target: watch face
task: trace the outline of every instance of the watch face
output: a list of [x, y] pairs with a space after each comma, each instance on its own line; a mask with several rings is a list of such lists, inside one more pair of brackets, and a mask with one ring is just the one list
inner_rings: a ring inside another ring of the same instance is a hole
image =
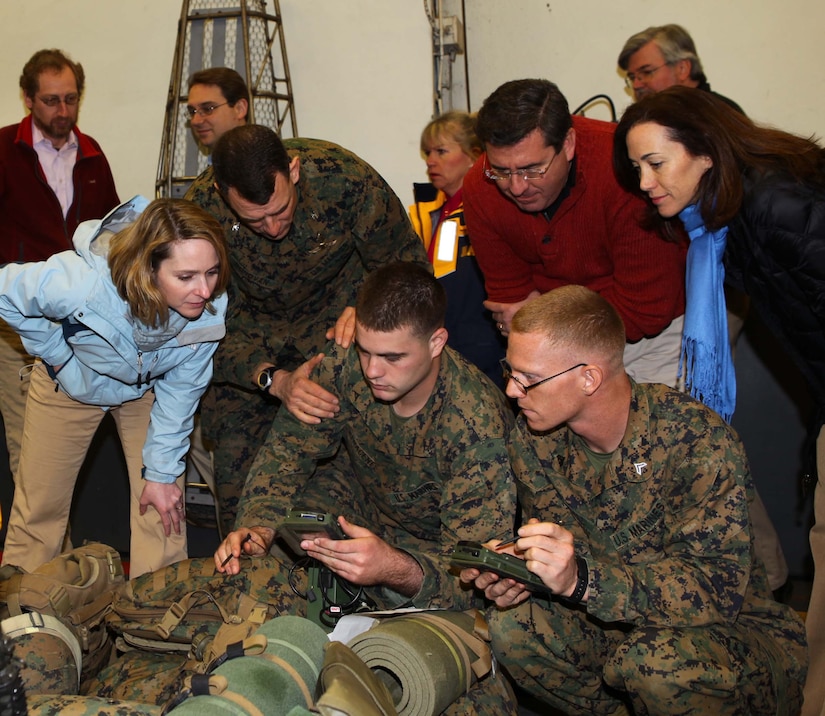
[[265, 369], [259, 373], [257, 382], [260, 389], [265, 390], [271, 385], [272, 381], [272, 377], [271, 373], [269, 369]]

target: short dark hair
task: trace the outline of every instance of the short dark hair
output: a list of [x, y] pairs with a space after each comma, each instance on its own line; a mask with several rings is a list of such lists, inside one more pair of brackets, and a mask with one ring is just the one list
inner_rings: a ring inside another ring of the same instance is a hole
[[19, 82], [20, 87], [26, 96], [32, 99], [39, 90], [39, 76], [46, 71], [58, 73], [67, 67], [73, 72], [76, 82], [78, 95], [82, 95], [85, 84], [85, 75], [82, 65], [73, 61], [62, 51], [58, 49], [44, 49], [35, 53], [24, 66]]
[[192, 86], [198, 84], [217, 86], [230, 106], [234, 106], [239, 100], [244, 99], [249, 104], [250, 100], [248, 87], [242, 76], [236, 70], [226, 67], [214, 67], [197, 71], [190, 76], [188, 82], [188, 87], [191, 91]]
[[262, 125], [248, 124], [233, 128], [221, 136], [215, 144], [212, 154], [212, 162], [216, 182], [221, 193], [226, 196], [230, 188], [234, 188], [243, 199], [258, 205], [267, 204], [275, 190], [275, 184], [277, 173], [289, 177], [290, 159], [282, 142], [276, 133], [271, 129]]
[[410, 262], [392, 262], [371, 272], [360, 287], [356, 299], [356, 320], [368, 330], [389, 332], [406, 327], [411, 328], [416, 336], [428, 336], [444, 325], [447, 302], [446, 292], [437, 279], [423, 266]]
[[541, 131], [547, 146], [551, 146], [559, 152], [572, 125], [568, 102], [557, 86], [550, 81], [539, 79], [524, 79], [507, 82], [496, 89], [484, 102], [477, 115], [476, 132], [483, 143], [506, 148], [515, 144], [537, 129]]

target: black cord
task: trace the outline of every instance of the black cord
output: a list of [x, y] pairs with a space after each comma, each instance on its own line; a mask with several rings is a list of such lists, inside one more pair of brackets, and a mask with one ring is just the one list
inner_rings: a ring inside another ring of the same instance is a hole
[[300, 591], [297, 586], [297, 578], [296, 573], [301, 570], [307, 571], [312, 561], [308, 556], [295, 561], [288, 571], [288, 582], [292, 592], [302, 599], [307, 600], [307, 594]]
[[[351, 588], [355, 586], [342, 579], [329, 570], [326, 571], [329, 577], [329, 583], [322, 586], [321, 591], [326, 613], [331, 614], [333, 609], [337, 610], [337, 615], [341, 616], [350, 612], [352, 608], [363, 597], [363, 587], [358, 587], [357, 591]], [[339, 603], [330, 598], [329, 593], [334, 589], [335, 583], [350, 597], [350, 601], [344, 604]]]
[[572, 113], [574, 115], [580, 114], [585, 108], [592, 104], [597, 100], [601, 99], [606, 100], [610, 108], [612, 120], [615, 124], [617, 117], [615, 106], [611, 98], [605, 94], [596, 94], [577, 107]]

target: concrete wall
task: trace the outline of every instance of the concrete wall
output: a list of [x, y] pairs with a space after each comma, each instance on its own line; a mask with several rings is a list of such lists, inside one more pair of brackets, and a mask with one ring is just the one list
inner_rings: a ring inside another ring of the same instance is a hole
[[[620, 112], [630, 100], [614, 62], [626, 37], [651, 24], [679, 21], [691, 31], [714, 89], [737, 100], [751, 117], [803, 134], [825, 134], [825, 52], [818, 37], [825, 22], [825, 4], [814, 0], [700, 0], [676, 6], [651, 0], [507, 0], [469, 0], [465, 2], [471, 109], [475, 109], [497, 85], [512, 78], [544, 76], [558, 83], [573, 108], [596, 93], [608, 93]], [[300, 134], [339, 142], [367, 159], [383, 174], [406, 204], [411, 198], [410, 184], [425, 177], [417, 140], [433, 109], [430, 31], [423, 0], [280, 0]], [[111, 162], [121, 196], [153, 193], [166, 96], [182, 3], [171, 0], [5, 0], [0, 3], [0, 40], [4, 61], [0, 67], [0, 125], [18, 121], [25, 112], [17, 87], [20, 70], [32, 52], [43, 47], [59, 46], [83, 63], [87, 73], [87, 90], [81, 110], [80, 127], [100, 140]], [[599, 106], [589, 116], [608, 119], [606, 106]]]

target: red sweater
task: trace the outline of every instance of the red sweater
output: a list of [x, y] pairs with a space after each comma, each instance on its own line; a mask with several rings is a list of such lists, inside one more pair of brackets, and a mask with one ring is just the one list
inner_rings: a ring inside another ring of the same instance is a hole
[[49, 185], [40, 165], [32, 141], [32, 120], [30, 114], [18, 125], [10, 125], [0, 129], [0, 237], [0, 265], [11, 262], [44, 260], [55, 253], [72, 248], [71, 238], [77, 225], [84, 220], [101, 218], [120, 203], [109, 165], [98, 143], [75, 128], [78, 144], [77, 158], [73, 172], [74, 198], [65, 219], [58, 199]]
[[539, 213], [525, 213], [482, 174], [485, 161], [477, 161], [465, 177], [463, 186], [466, 223], [478, 261], [484, 275], [487, 294], [491, 300], [507, 303], [521, 302], [534, 290], [544, 293], [562, 285], [575, 284], [583, 285], [601, 294], [617, 309], [625, 324], [627, 339], [633, 341], [657, 335], [684, 312], [685, 263], [686, 245], [669, 243], [654, 233], [641, 230], [639, 223], [644, 207], [642, 200], [622, 191], [615, 179], [612, 167], [613, 124], [574, 116], [573, 123], [576, 134], [575, 184], [549, 222]]

